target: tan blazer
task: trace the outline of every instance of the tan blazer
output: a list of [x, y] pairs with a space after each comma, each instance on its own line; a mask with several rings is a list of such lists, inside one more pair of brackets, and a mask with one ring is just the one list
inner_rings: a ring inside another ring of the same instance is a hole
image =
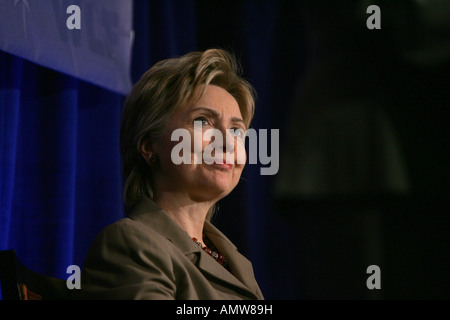
[[182, 299], [186, 300], [197, 299], [203, 300], [214, 299], [264, 299], [255, 279], [251, 262], [238, 252], [235, 246], [216, 228], [209, 222], [205, 221], [204, 232], [217, 248], [228, 260], [231, 273], [200, 248], [181, 227], [152, 201], [147, 198], [138, 203], [126, 218], [120, 220], [102, 230], [93, 243], [88, 254], [82, 271], [81, 290], [77, 290], [76, 298], [83, 299]]

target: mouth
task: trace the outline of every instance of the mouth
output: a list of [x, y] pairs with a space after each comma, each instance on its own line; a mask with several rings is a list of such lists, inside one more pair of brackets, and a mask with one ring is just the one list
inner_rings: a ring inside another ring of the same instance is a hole
[[227, 161], [226, 157], [223, 158], [223, 159], [212, 157], [210, 158], [205, 158], [205, 163], [211, 167], [218, 169], [225, 170], [229, 170], [233, 169], [234, 165], [234, 160], [233, 162]]
[[214, 163], [210, 165], [219, 169], [226, 170], [231, 170], [233, 168], [233, 164], [223, 163], [218, 163], [214, 162]]

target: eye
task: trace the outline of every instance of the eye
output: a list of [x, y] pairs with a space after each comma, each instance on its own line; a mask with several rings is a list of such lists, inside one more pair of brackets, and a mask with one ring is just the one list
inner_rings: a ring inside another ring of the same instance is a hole
[[236, 127], [238, 128], [234, 128], [230, 129], [231, 134], [238, 138], [244, 138], [245, 134], [245, 131], [240, 127]]
[[194, 123], [197, 122], [201, 122], [202, 127], [203, 126], [208, 125], [210, 124], [209, 120], [205, 117], [204, 116], [200, 116], [194, 119]]

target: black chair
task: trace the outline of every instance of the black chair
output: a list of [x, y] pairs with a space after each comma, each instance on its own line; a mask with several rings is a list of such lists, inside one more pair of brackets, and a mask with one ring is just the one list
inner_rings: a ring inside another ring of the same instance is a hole
[[73, 290], [67, 289], [66, 280], [51, 277], [34, 272], [23, 265], [17, 257], [14, 250], [5, 250], [0, 252], [0, 281], [2, 292], [2, 296], [4, 300], [65, 300], [69, 299]]

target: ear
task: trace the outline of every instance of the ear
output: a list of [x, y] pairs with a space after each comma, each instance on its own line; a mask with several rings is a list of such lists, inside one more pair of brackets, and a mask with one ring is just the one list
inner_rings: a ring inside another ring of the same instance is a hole
[[141, 145], [141, 150], [140, 148], [141, 154], [146, 162], [149, 163], [150, 159], [153, 155], [156, 155], [156, 153], [154, 145], [155, 144], [148, 140], [146, 141], [144, 141]]

